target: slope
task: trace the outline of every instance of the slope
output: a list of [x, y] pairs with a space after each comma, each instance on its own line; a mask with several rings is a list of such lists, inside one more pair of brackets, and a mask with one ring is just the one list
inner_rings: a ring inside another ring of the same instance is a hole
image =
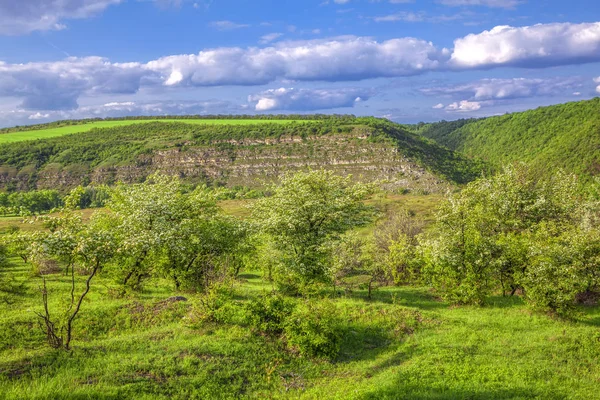
[[464, 120], [412, 126], [411, 130], [470, 157], [478, 157], [497, 167], [504, 164], [516, 161], [525, 161], [541, 172], [559, 167], [587, 178], [600, 173], [600, 97], [595, 99], [540, 108], [533, 110], [476, 120]]
[[25, 190], [35, 188], [66, 188], [89, 183], [139, 182], [154, 171], [178, 175], [193, 183], [201, 182], [216, 185], [257, 187], [275, 178], [283, 172], [309, 168], [327, 168], [343, 174], [352, 174], [358, 179], [369, 181], [385, 179], [390, 187], [437, 191], [446, 190], [448, 182], [464, 183], [478, 175], [482, 166], [388, 121], [372, 118], [331, 118], [308, 124], [301, 123], [240, 125], [224, 124], [188, 124], [181, 122], [151, 122], [108, 128], [41, 140], [0, 145], [0, 187], [10, 190]]

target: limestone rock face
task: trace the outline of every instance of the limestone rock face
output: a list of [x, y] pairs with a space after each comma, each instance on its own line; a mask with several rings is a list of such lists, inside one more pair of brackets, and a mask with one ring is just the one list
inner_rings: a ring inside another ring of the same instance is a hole
[[[81, 165], [74, 165], [64, 168], [50, 164], [35, 173], [36, 188], [50, 188], [67, 189], [83, 183], [101, 183], [112, 184], [117, 182], [132, 183], [143, 181], [147, 176], [156, 171], [178, 176], [189, 182], [203, 182], [228, 186], [260, 187], [275, 180], [283, 173], [289, 171], [324, 168], [343, 175], [353, 174], [353, 179], [368, 182], [380, 181], [381, 185], [389, 189], [402, 188], [432, 192], [447, 191], [448, 184], [402, 154], [394, 143], [388, 140], [369, 140], [368, 132], [357, 129], [349, 133], [308, 137], [284, 136], [278, 138], [231, 140], [204, 145], [185, 143], [176, 147], [170, 147], [139, 155], [134, 162], [123, 165], [102, 165], [92, 168]], [[21, 174], [17, 170], [0, 171], [0, 186], [12, 185], [18, 188], [26, 187], [32, 178], [32, 174]]]

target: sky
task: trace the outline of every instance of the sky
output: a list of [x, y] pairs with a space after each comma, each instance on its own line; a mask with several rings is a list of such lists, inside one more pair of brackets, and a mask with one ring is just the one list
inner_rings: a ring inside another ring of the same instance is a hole
[[489, 116], [600, 96], [600, 4], [594, 0], [356, 0], [0, 0], [0, 126], [26, 125], [63, 119], [133, 115], [326, 113], [371, 115], [405, 123]]

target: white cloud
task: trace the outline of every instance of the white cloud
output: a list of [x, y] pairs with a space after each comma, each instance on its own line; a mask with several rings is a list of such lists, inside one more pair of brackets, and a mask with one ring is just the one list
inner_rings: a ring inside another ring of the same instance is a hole
[[397, 13], [373, 18], [375, 22], [395, 22], [399, 21], [408, 22], [421, 22], [425, 20], [424, 14], [418, 14], [411, 12], [401, 12]]
[[221, 20], [223, 21], [214, 21], [209, 24], [209, 26], [221, 31], [235, 30], [249, 27], [251, 25], [245, 24], [241, 24], [226, 20]]
[[368, 38], [352, 37], [343, 37], [335, 39], [294, 42], [281, 42], [271, 47], [261, 48], [220, 48], [203, 51], [197, 54], [169, 56], [147, 63], [146, 68], [160, 73], [164, 78], [165, 83], [175, 83], [181, 86], [250, 85], [266, 84], [277, 79], [283, 79], [307, 81], [352, 81], [380, 77], [410, 76], [439, 68], [447, 57], [447, 50], [438, 50], [432, 43], [412, 38], [393, 39], [383, 42], [377, 42]]
[[459, 112], [471, 112], [476, 111], [481, 109], [482, 104], [479, 102], [473, 102], [465, 100], [461, 100], [463, 101], [453, 103], [448, 105], [445, 109], [448, 111]]
[[451, 59], [451, 65], [458, 68], [481, 68], [499, 66], [545, 67], [566, 64], [600, 61], [600, 22], [576, 24], [566, 23], [542, 24], [523, 27], [498, 26], [490, 30], [477, 34], [471, 34], [454, 41], [455, 46]]
[[32, 110], [60, 110], [77, 109], [80, 96], [92, 96], [98, 94], [134, 94], [142, 87], [193, 87], [225, 85], [262, 85], [278, 80], [307, 81], [353, 81], [370, 78], [414, 75], [437, 68], [446, 53], [437, 50], [431, 43], [411, 38], [395, 39], [384, 42], [377, 42], [366, 38], [344, 37], [337, 39], [279, 43], [271, 47], [259, 48], [221, 48], [203, 51], [195, 55], [180, 55], [164, 57], [146, 64], [136, 63], [112, 63], [106, 59], [98, 57], [76, 58], [70, 57], [58, 62], [35, 62], [23, 64], [12, 64], [0, 62], [0, 98], [22, 98], [21, 108]]
[[47, 119], [50, 117], [50, 114], [48, 113], [43, 114], [39, 112], [37, 112], [37, 113], [29, 115], [28, 119], [32, 120]]
[[440, 86], [420, 89], [420, 92], [426, 95], [437, 96], [444, 96], [464, 98], [471, 100], [483, 101], [488, 100], [501, 100], [539, 96], [548, 96], [561, 95], [566, 92], [574, 90], [583, 86], [583, 79], [578, 77], [560, 77], [556, 78], [535, 79], [529, 78], [497, 79], [483, 79], [478, 81], [455, 85]]
[[0, 63], [0, 97], [17, 97], [23, 100], [21, 107], [25, 109], [36, 110], [57, 110], [74, 109], [78, 107], [77, 100], [84, 93], [92, 94], [96, 93], [127, 94], [135, 93], [139, 89], [143, 79], [149, 75], [139, 63], [128, 63], [124, 64], [112, 63], [105, 59], [97, 57], [87, 58], [68, 58], [63, 61], [21, 64], [12, 64]]
[[440, 103], [432, 107], [434, 109], [440, 109], [444, 108], [444, 104]]
[[0, 0], [0, 35], [15, 35], [26, 34], [34, 31], [55, 30], [60, 30], [66, 27], [61, 21], [67, 19], [74, 19], [87, 18], [99, 14], [109, 6], [121, 3], [124, 0]]
[[252, 104], [256, 111], [291, 110], [298, 111], [309, 111], [347, 107], [352, 107], [357, 103], [367, 100], [372, 94], [372, 90], [351, 88], [349, 89], [306, 89], [280, 88], [265, 91], [248, 97], [248, 102]]
[[510, 9], [514, 8], [523, 1], [517, 0], [439, 0], [438, 3], [449, 6], [484, 6], [492, 8], [503, 8]]
[[[552, 24], [518, 28], [502, 27], [456, 40], [456, 48], [452, 54], [446, 49], [440, 49], [430, 42], [410, 37], [378, 41], [365, 37], [344, 36], [335, 38], [301, 41], [282, 41], [262, 47], [226, 47], [203, 50], [198, 53], [167, 56], [145, 63], [114, 63], [102, 57], [70, 58], [55, 62], [33, 62], [22, 64], [0, 63], [0, 97], [15, 102], [21, 100], [21, 108], [36, 111], [77, 109], [80, 97], [93, 97], [99, 94], [134, 94], [141, 88], [151, 88], [158, 91], [176, 88], [215, 86], [254, 86], [286, 81], [322, 82], [355, 81], [376, 78], [413, 76], [431, 71], [464, 70], [487, 67], [516, 66], [535, 67], [600, 60], [600, 23], [590, 24]], [[581, 91], [578, 79], [490, 79], [467, 84], [424, 90], [426, 94], [451, 96], [453, 100], [481, 101], [566, 93]]]
[[412, 12], [403, 12], [405, 11], [387, 15], [372, 18], [376, 22], [399, 22], [397, 21], [416, 23], [422, 22], [433, 23], [438, 23], [451, 22], [464, 19], [468, 17], [472, 17], [475, 15], [470, 12], [464, 12], [448, 15], [443, 14], [430, 16], [423, 12], [416, 13]]
[[260, 43], [263, 44], [267, 44], [276, 40], [282, 36], [283, 36], [283, 33], [272, 33], [264, 35], [260, 38]]
[[31, 113], [24, 110], [0, 111], [0, 126], [31, 123], [31, 121], [41, 122], [45, 121], [67, 119], [99, 118], [133, 116], [174, 115], [200, 115], [227, 114], [244, 112], [244, 108], [226, 101], [212, 100], [205, 101], [168, 101], [146, 102], [117, 102], [81, 107], [75, 110], [62, 110]]
[[[600, 77], [598, 77], [594, 79], [594, 82], [600, 84]], [[600, 93], [600, 86], [599, 84], [596, 88], [596, 92]]]

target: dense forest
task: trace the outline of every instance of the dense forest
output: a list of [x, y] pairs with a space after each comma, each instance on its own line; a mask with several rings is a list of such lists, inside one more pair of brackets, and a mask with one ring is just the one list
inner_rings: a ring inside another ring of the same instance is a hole
[[469, 156], [481, 158], [497, 168], [512, 161], [523, 161], [529, 163], [531, 167], [543, 173], [549, 165], [562, 168], [586, 177], [595, 176], [600, 172], [600, 97], [591, 100], [544, 107], [528, 111], [487, 118], [414, 125], [410, 129], [436, 141], [441, 144]]

